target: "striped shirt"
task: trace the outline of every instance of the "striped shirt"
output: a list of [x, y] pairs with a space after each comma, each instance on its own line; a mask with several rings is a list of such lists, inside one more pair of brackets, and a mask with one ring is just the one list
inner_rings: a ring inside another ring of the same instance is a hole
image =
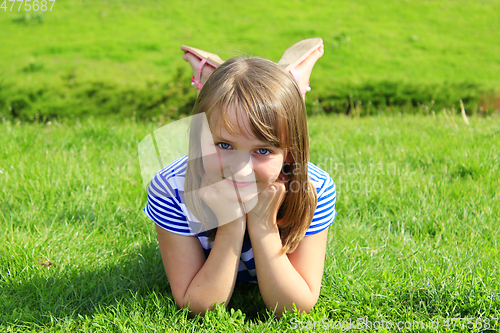
[[[205, 231], [199, 232], [201, 224], [188, 210], [184, 203], [184, 181], [186, 173], [187, 155], [173, 162], [158, 172], [150, 183], [148, 190], [148, 202], [143, 210], [147, 216], [163, 229], [180, 235], [197, 237], [207, 258], [214, 242], [209, 240], [209, 235]], [[308, 167], [309, 178], [317, 191], [318, 199], [317, 206], [310, 226], [307, 230], [305, 236], [313, 235], [325, 229], [332, 224], [336, 216], [335, 204], [336, 200], [336, 190], [335, 185], [329, 174], [313, 164], [309, 162]], [[257, 282], [254, 258], [251, 244], [249, 239], [245, 239], [242, 248], [237, 279], [245, 281]]]

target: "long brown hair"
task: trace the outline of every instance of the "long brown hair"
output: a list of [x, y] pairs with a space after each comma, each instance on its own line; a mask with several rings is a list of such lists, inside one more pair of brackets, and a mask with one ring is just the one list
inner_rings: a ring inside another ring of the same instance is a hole
[[[290, 253], [294, 251], [310, 226], [317, 203], [317, 193], [308, 176], [309, 146], [306, 111], [301, 92], [292, 76], [279, 66], [271, 61], [255, 57], [230, 59], [213, 72], [201, 90], [193, 109], [193, 115], [205, 113], [209, 125], [212, 131], [215, 123], [224, 124], [229, 130], [233, 130], [227, 121], [225, 115], [236, 107], [247, 114], [254, 135], [259, 139], [286, 150], [292, 157], [292, 163], [285, 163], [283, 170], [288, 176], [286, 196], [277, 216], [282, 242], [282, 253]], [[203, 171], [199, 146], [190, 142], [190, 156], [187, 167], [187, 175], [185, 185], [185, 193], [191, 193], [199, 188]], [[191, 127], [191, 138], [199, 137], [199, 124]], [[201, 205], [192, 197], [186, 200], [189, 208]], [[195, 207], [193, 214], [203, 222], [204, 217], [194, 212], [198, 211]]]

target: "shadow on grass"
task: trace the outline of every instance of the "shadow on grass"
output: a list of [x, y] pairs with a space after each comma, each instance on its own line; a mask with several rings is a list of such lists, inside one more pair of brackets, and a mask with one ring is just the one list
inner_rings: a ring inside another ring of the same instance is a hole
[[[57, 270], [57, 263], [54, 267], [38, 269], [30, 269], [31, 277], [17, 281], [9, 277], [10, 272], [3, 272], [0, 276], [0, 323], [32, 327], [49, 326], [53, 324], [54, 320], [61, 321], [75, 319], [81, 316], [93, 317], [96, 312], [101, 312], [108, 308], [125, 307], [136, 302], [137, 297], [146, 299], [155, 294], [165, 300], [164, 304], [169, 313], [177, 311], [162, 263], [157, 243], [145, 243], [126, 254], [122, 255], [112, 264], [104, 266], [95, 265], [91, 268], [75, 264], [74, 268], [67, 270]], [[240, 309], [246, 316], [247, 320], [265, 318], [266, 312], [257, 284], [238, 282], [228, 308]], [[102, 261], [112, 262], [107, 257]]]
[[171, 292], [162, 266], [157, 244], [153, 243], [145, 243], [128, 253], [122, 255], [116, 260], [109, 258], [103, 259], [103, 262], [113, 262], [113, 264], [102, 266], [98, 263], [88, 268], [81, 264], [73, 263], [73, 268], [65, 270], [57, 270], [57, 263], [52, 267], [38, 270], [30, 269], [31, 277], [19, 281], [6, 277], [2, 283], [0, 313], [0, 322], [30, 325], [49, 325], [53, 318], [62, 319], [86, 315], [91, 316], [100, 308], [105, 308], [119, 304], [136, 295], [147, 295], [152, 292], [171, 299]]
[[228, 305], [228, 309], [234, 308], [236, 310], [241, 310], [245, 315], [245, 319], [247, 320], [264, 319], [270, 317], [267, 313], [265, 304], [261, 296], [258, 284], [255, 284], [242, 281], [237, 281], [232, 297]]

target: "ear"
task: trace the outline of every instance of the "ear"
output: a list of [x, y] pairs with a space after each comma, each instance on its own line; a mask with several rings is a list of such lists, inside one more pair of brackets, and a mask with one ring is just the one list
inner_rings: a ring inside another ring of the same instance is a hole
[[[285, 182], [289, 180], [289, 177], [290, 173], [283, 173], [284, 168], [286, 164], [290, 165], [293, 161], [293, 160], [292, 156], [290, 152], [287, 152], [287, 154], [284, 160], [283, 166], [279, 176], [280, 179]], [[286, 170], [285, 172], [287, 172]]]

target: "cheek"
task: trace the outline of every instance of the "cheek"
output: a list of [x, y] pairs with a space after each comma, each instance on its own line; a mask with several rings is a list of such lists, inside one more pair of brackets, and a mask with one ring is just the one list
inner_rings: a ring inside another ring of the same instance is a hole
[[203, 166], [205, 171], [209, 177], [210, 178], [214, 180], [221, 178], [220, 163], [220, 162], [219, 158], [217, 154], [211, 154], [203, 156]]
[[255, 172], [257, 176], [261, 182], [265, 182], [271, 184], [277, 179], [281, 171], [283, 160], [284, 159], [278, 158], [262, 163], [258, 163], [255, 167]]
[[269, 173], [273, 175], [275, 175], [275, 177], [278, 177], [281, 171], [283, 164], [283, 158], [277, 158], [275, 159], [274, 159], [270, 162], [268, 167], [269, 169]]

